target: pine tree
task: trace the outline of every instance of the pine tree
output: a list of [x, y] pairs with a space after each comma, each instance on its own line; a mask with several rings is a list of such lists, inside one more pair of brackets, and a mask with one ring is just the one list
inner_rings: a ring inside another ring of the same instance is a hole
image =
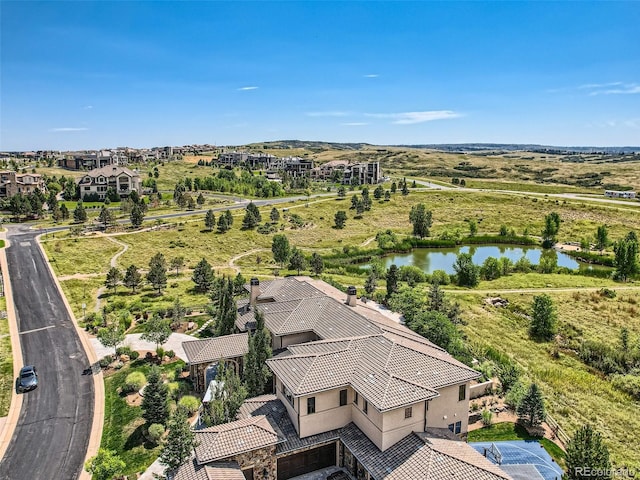
[[142, 206], [138, 204], [134, 204], [131, 210], [130, 216], [130, 220], [133, 227], [137, 228], [141, 226], [143, 222], [145, 214]]
[[270, 213], [270, 218], [272, 223], [276, 223], [279, 222], [280, 218], [280, 214], [277, 208], [273, 207]]
[[[610, 477], [611, 466], [608, 449], [604, 443], [601, 434], [594, 429], [592, 425], [588, 424], [578, 429], [567, 445], [566, 454], [567, 477], [571, 480], [605, 479]], [[584, 474], [588, 469], [589, 473]]]
[[377, 287], [377, 276], [375, 272], [374, 271], [370, 271], [365, 282], [364, 288], [366, 293], [371, 297], [375, 291]]
[[532, 383], [527, 392], [522, 399], [517, 408], [517, 415], [521, 418], [525, 420], [530, 427], [538, 426], [544, 421], [545, 415], [545, 410], [543, 396], [536, 383]]
[[104, 224], [105, 228], [108, 228], [109, 225], [113, 223], [114, 219], [113, 212], [105, 206], [103, 206], [98, 218], [99, 221]]
[[162, 253], [158, 253], [152, 257], [149, 264], [150, 268], [147, 274], [147, 280], [151, 283], [154, 288], [158, 290], [158, 294], [161, 294], [162, 289], [166, 287], [167, 281], [166, 273], [167, 271], [166, 262]]
[[427, 297], [427, 307], [429, 310], [444, 313], [446, 309], [446, 303], [445, 294], [440, 287], [439, 283], [436, 281], [432, 283], [429, 289]]
[[310, 264], [311, 269], [316, 276], [321, 274], [324, 269], [324, 262], [322, 256], [315, 252], [311, 255]]
[[144, 390], [144, 394], [141, 406], [143, 412], [142, 416], [146, 421], [148, 425], [155, 423], [165, 425], [169, 416], [168, 390], [167, 386], [163, 383], [159, 369], [155, 365], [151, 370], [147, 378], [148, 382]]
[[533, 297], [531, 321], [529, 332], [532, 338], [544, 340], [550, 340], [556, 334], [556, 325], [557, 317], [553, 301], [550, 296], [546, 294]]
[[122, 279], [122, 274], [117, 267], [111, 267], [107, 274], [105, 282], [105, 286], [110, 289], [114, 289], [115, 292], [117, 292], [117, 287]]
[[235, 322], [237, 315], [237, 306], [233, 295], [234, 289], [232, 280], [229, 278], [223, 282], [221, 289], [216, 318], [216, 336], [220, 336], [232, 334], [235, 328]]
[[205, 199], [202, 193], [200, 192], [196, 200], [198, 205], [201, 206], [205, 203]]
[[184, 256], [176, 256], [178, 257], [173, 257], [170, 261], [170, 268], [176, 270], [176, 276], [180, 275], [179, 274], [179, 269], [185, 265], [185, 260]]
[[215, 227], [216, 223], [215, 216], [213, 210], [209, 209], [206, 213], [205, 218], [205, 226], [210, 232]]
[[219, 233], [224, 233], [228, 231], [230, 227], [228, 223], [228, 217], [224, 214], [219, 217], [217, 225]]
[[135, 265], [130, 265], [127, 269], [124, 278], [123, 282], [125, 286], [132, 289], [132, 293], [135, 293], [137, 288], [142, 282], [142, 278], [140, 273]]
[[243, 229], [248, 230], [255, 228], [259, 223], [254, 213], [251, 211], [247, 209], [247, 210], [243, 219], [243, 223], [242, 225]]
[[227, 209], [224, 214], [226, 216], [228, 227], [231, 228], [231, 225], [232, 227], [234, 221], [233, 216], [230, 210], [228, 209]]
[[346, 212], [341, 210], [341, 211], [336, 212], [335, 216], [334, 217], [335, 229], [340, 229], [344, 228], [347, 218]]
[[203, 257], [200, 262], [196, 266], [193, 272], [192, 279], [196, 286], [195, 290], [199, 292], [207, 292], [211, 288], [213, 281], [214, 277], [214, 273], [208, 261]]
[[395, 293], [398, 291], [398, 278], [399, 272], [398, 267], [393, 263], [389, 268], [386, 274], [386, 291], [387, 289], [386, 298], [388, 299]]
[[69, 212], [67, 206], [64, 204], [62, 204], [60, 208], [60, 212], [61, 218], [62, 220], [66, 220], [69, 219]]
[[257, 396], [263, 394], [272, 374], [266, 364], [266, 360], [272, 356], [271, 341], [271, 336], [265, 325], [264, 314], [256, 309], [255, 313], [256, 329], [254, 333], [249, 335], [248, 342], [248, 352], [245, 357], [244, 370], [244, 375], [245, 383], [249, 397]]
[[402, 182], [402, 188], [401, 192], [403, 196], [404, 196], [408, 195], [409, 191], [406, 180], [406, 178], [404, 178]]
[[195, 439], [195, 435], [188, 421], [187, 414], [185, 410], [179, 407], [172, 416], [168, 423], [168, 432], [167, 437], [160, 455], [160, 463], [166, 467], [165, 476], [169, 478], [169, 475], [185, 463], [191, 456], [192, 452], [196, 445]]
[[85, 209], [83, 206], [82, 202], [79, 202], [74, 210], [73, 214], [74, 220], [77, 223], [83, 223], [87, 221], [87, 214]]
[[295, 246], [292, 250], [291, 255], [289, 261], [289, 268], [293, 270], [297, 270], [297, 274], [300, 275], [301, 270], [305, 269], [307, 265], [307, 261], [303, 253], [298, 249]]

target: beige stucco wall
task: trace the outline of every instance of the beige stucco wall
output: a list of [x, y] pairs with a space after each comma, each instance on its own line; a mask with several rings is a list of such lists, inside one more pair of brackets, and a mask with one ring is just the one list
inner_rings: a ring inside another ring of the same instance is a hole
[[461, 433], [466, 433], [468, 428], [469, 390], [469, 383], [466, 383], [466, 399], [462, 401], [458, 401], [459, 385], [454, 385], [439, 390], [440, 396], [430, 401], [428, 406], [427, 417], [427, 426], [437, 428], [448, 428], [449, 424], [461, 421]]
[[393, 445], [412, 432], [420, 432], [424, 431], [424, 425], [425, 405], [423, 401], [409, 406], [412, 408], [412, 416], [406, 420], [405, 415], [405, 407], [404, 407], [382, 413], [382, 428], [383, 432], [382, 445], [382, 450], [385, 450]]
[[[351, 422], [351, 404], [353, 397], [352, 389], [344, 387], [299, 398], [300, 412], [300, 436], [304, 437], [343, 427]], [[307, 399], [310, 397], [315, 397], [315, 413], [311, 414], [307, 414]], [[344, 407], [339, 405], [339, 391], [346, 388], [347, 390], [347, 403]]]
[[300, 333], [292, 334], [279, 337], [273, 336], [272, 344], [272, 348], [276, 349], [285, 348], [291, 345], [300, 344], [318, 340], [319, 338], [312, 332], [302, 332]]
[[[298, 417], [296, 409], [290, 404], [288, 400], [284, 395], [282, 391], [282, 382], [276, 378], [276, 395], [279, 400], [283, 403], [296, 430], [299, 435], [300, 431], [298, 421]], [[292, 399], [296, 408], [298, 407], [299, 403], [297, 398]]]
[[352, 420], [367, 436], [378, 448], [382, 450], [383, 444], [383, 435], [382, 430], [383, 422], [382, 415], [370, 402], [368, 406], [368, 413], [366, 414], [362, 411], [363, 405], [363, 398], [360, 394], [358, 405], [352, 404]]

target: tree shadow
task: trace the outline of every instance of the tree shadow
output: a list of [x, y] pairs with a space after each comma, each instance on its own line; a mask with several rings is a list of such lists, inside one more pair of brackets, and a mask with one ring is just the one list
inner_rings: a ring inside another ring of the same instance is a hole
[[145, 431], [147, 427], [146, 422], [136, 427], [136, 428], [128, 437], [124, 446], [124, 450], [130, 450], [138, 446], [142, 446], [146, 449], [152, 449], [157, 446], [148, 440], [145, 435]]

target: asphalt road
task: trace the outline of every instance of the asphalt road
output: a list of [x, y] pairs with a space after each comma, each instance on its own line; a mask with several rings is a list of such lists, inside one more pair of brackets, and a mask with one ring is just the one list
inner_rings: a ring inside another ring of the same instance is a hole
[[39, 377], [39, 386], [34, 390], [24, 394], [24, 400], [16, 429], [0, 466], [0, 479], [23, 480], [72, 480], [78, 478], [81, 472], [89, 441], [94, 407], [94, 388], [87, 358], [73, 324], [66, 310], [61, 296], [35, 240], [35, 233], [24, 234], [21, 228], [15, 229], [9, 226], [9, 237], [11, 244], [7, 251], [7, 257], [23, 355], [25, 363], [36, 365]]

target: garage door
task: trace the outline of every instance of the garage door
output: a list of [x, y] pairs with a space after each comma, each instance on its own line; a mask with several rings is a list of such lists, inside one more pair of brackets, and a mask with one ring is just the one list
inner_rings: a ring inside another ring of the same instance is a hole
[[336, 443], [327, 445], [278, 459], [277, 464], [278, 480], [286, 480], [293, 477], [331, 466], [336, 466]]

